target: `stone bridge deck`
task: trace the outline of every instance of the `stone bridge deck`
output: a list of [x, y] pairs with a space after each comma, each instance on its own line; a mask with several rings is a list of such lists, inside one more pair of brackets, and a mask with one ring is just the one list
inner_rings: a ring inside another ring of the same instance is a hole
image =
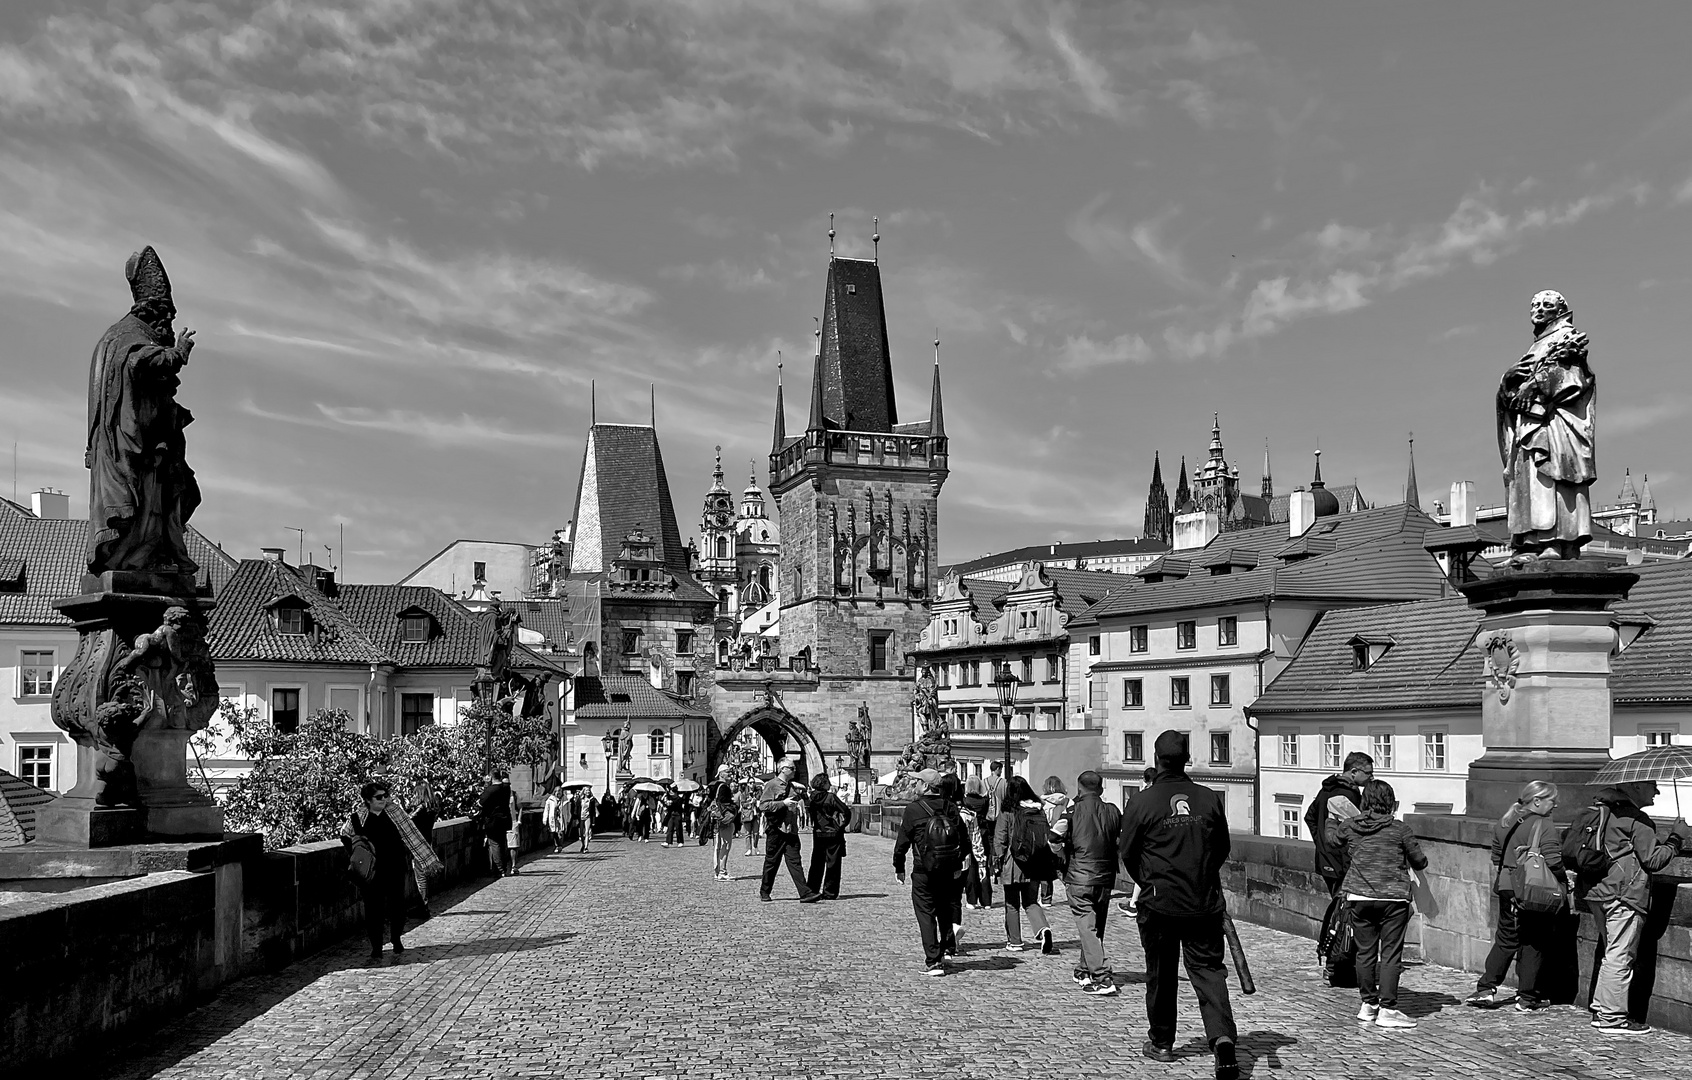
[[[750, 1078], [1068, 1076], [1207, 1077], [1211, 1066], [1190, 994], [1182, 1005], [1177, 1064], [1163, 1066], [1140, 1057], [1144, 1026], [1140, 952], [1129, 920], [1113, 918], [1107, 944], [1124, 989], [1114, 998], [1083, 997], [1069, 981], [1075, 934], [1061, 906], [1053, 911], [1063, 956], [1004, 953], [1001, 912], [970, 913], [955, 974], [940, 981], [923, 976], [908, 897], [891, 875], [889, 840], [854, 835], [850, 840], [840, 901], [800, 906], [783, 878], [773, 905], [756, 901], [758, 860], [733, 854], [734, 882], [712, 881], [708, 849], [605, 840], [591, 854], [534, 857], [519, 876], [456, 890], [437, 899], [438, 917], [410, 931], [404, 963], [370, 964], [358, 939], [271, 975], [247, 979], [149, 1038], [119, 1048], [89, 1075], [108, 1077], [387, 1077], [422, 1080], [541, 1076], [640, 1078]], [[1235, 999], [1244, 1076], [1381, 1080], [1418, 1077], [1692, 1078], [1692, 1039], [1663, 1031], [1636, 1038], [1602, 1037], [1570, 1006], [1529, 1014], [1461, 1008], [1473, 976], [1428, 965], [1407, 969], [1400, 1005], [1422, 1022], [1413, 1032], [1385, 1031], [1356, 1024], [1357, 994], [1321, 986], [1309, 941], [1242, 924], [1260, 993]]]

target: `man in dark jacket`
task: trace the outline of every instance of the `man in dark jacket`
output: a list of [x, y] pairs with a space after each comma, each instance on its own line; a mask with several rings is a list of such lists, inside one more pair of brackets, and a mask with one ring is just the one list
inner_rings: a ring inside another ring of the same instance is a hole
[[1595, 976], [1591, 998], [1592, 1026], [1604, 1034], [1631, 1035], [1649, 1033], [1649, 1026], [1630, 1017], [1628, 1010], [1633, 972], [1645, 919], [1650, 907], [1651, 875], [1661, 870], [1688, 845], [1689, 834], [1685, 823], [1680, 821], [1663, 841], [1658, 840], [1655, 823], [1641, 808], [1652, 804], [1658, 791], [1655, 781], [1643, 781], [1603, 788], [1595, 800], [1606, 808], [1603, 844], [1611, 862], [1606, 876], [1588, 888], [1586, 902], [1604, 921], [1604, 951]]
[[1325, 980], [1331, 985], [1355, 985], [1353, 955], [1336, 956], [1332, 947], [1346, 913], [1339, 889], [1346, 872], [1348, 858], [1345, 848], [1336, 841], [1339, 824], [1361, 813], [1362, 789], [1373, 777], [1373, 758], [1366, 753], [1352, 752], [1344, 759], [1342, 771], [1324, 780], [1304, 819], [1314, 846], [1316, 868], [1326, 884], [1331, 898], [1318, 938], [1318, 954], [1323, 959]]
[[791, 788], [796, 769], [792, 761], [784, 760], [779, 765], [776, 775], [764, 784], [759, 797], [759, 809], [763, 816], [766, 847], [759, 899], [769, 903], [777, 871], [784, 861], [797, 890], [801, 903], [815, 903], [822, 898], [820, 893], [809, 888], [801, 864], [797, 817], [800, 800]]
[[508, 837], [513, 825], [510, 808], [511, 794], [507, 773], [503, 770], [495, 770], [485, 774], [486, 785], [477, 800], [477, 815], [483, 832], [491, 869], [496, 877], [516, 870], [514, 857], [509, 848]]
[[1064, 878], [1070, 909], [1077, 922], [1081, 956], [1073, 976], [1078, 986], [1088, 995], [1109, 996], [1118, 992], [1110, 962], [1104, 951], [1103, 939], [1115, 877], [1115, 861], [1122, 816], [1118, 808], [1102, 799], [1102, 778], [1091, 769], [1077, 776], [1077, 797], [1049, 832], [1048, 842], [1064, 867]]
[[[915, 855], [911, 880], [912, 903], [923, 945], [926, 974], [940, 978], [946, 974], [945, 957], [957, 955], [956, 927], [961, 920], [961, 895], [966, 856], [971, 844], [955, 805], [959, 786], [955, 775], [942, 776], [930, 769], [918, 774], [925, 792], [906, 806], [893, 853], [895, 875], [902, 884], [905, 880], [907, 851]], [[938, 816], [950, 822], [952, 842], [945, 851], [933, 848], [929, 820]]]
[[1158, 772], [1155, 782], [1131, 800], [1121, 828], [1120, 853], [1126, 871], [1141, 888], [1137, 918], [1147, 965], [1147, 1008], [1149, 1031], [1143, 1054], [1153, 1060], [1172, 1062], [1176, 1029], [1177, 961], [1183, 957], [1214, 1057], [1217, 1080], [1237, 1080], [1237, 1032], [1230, 1005], [1224, 963], [1224, 920], [1226, 910], [1219, 872], [1230, 851], [1228, 825], [1220, 795], [1188, 778], [1184, 769], [1189, 759], [1186, 734], [1168, 729], [1154, 743]]

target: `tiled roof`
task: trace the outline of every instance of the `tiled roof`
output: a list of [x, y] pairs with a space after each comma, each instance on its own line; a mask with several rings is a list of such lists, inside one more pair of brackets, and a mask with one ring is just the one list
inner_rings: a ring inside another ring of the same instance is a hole
[[838, 258], [830, 260], [821, 327], [824, 417], [831, 425], [851, 431], [890, 432], [897, 418], [879, 266], [871, 261]]
[[648, 720], [671, 721], [710, 716], [710, 710], [693, 704], [653, 687], [647, 679], [637, 676], [604, 675], [577, 677], [574, 681], [574, 711], [577, 719]]
[[[85, 519], [37, 518], [29, 512], [0, 511], [0, 561], [22, 560], [24, 592], [0, 592], [0, 624], [57, 625], [68, 626], [70, 622], [52, 607], [53, 602], [82, 593], [81, 579], [86, 571], [85, 553], [89, 524]], [[190, 526], [186, 534], [189, 553], [201, 565], [197, 578], [203, 587], [209, 582], [214, 597], [220, 597], [234, 571], [235, 561]]]
[[[1443, 599], [1401, 604], [1332, 610], [1324, 613], [1297, 656], [1247, 709], [1254, 714], [1363, 711], [1402, 708], [1480, 707], [1482, 667], [1480, 651], [1470, 646], [1482, 614], [1459, 595]], [[1394, 641], [1367, 670], [1355, 669], [1352, 639], [1359, 636], [1374, 638], [1389, 634]]]
[[1619, 703], [1692, 702], [1692, 560], [1682, 559], [1669, 562], [1649, 563], [1629, 568], [1641, 576], [1626, 600], [1615, 606], [1624, 611], [1643, 611], [1657, 621], [1655, 625], [1612, 662], [1611, 688], [1613, 700]]
[[[1363, 501], [1356, 484], [1326, 485], [1326, 487], [1338, 500], [1342, 515], [1360, 511], [1367, 508], [1367, 504]], [[1289, 508], [1290, 492], [1272, 496], [1267, 505], [1268, 520], [1274, 523], [1284, 525], [1290, 520]]]
[[[1274, 556], [1290, 545], [1285, 526], [1270, 526], [1221, 534], [1203, 552], [1227, 549], [1231, 560], [1259, 559], [1258, 569], [1215, 575], [1200, 567], [1204, 554], [1183, 555], [1194, 564], [1186, 578], [1153, 582], [1132, 579], [1092, 606], [1083, 618], [1071, 622], [1071, 629], [1109, 617], [1221, 605], [1270, 598], [1357, 601], [1408, 600], [1440, 596], [1444, 580], [1436, 561], [1422, 547], [1422, 535], [1434, 522], [1417, 508], [1400, 505], [1321, 519], [1305, 534], [1303, 547], [1325, 546], [1317, 541], [1331, 541], [1333, 550], [1288, 562]], [[1141, 573], [1150, 575], [1158, 569], [1156, 563]]]
[[575, 537], [570, 566], [576, 573], [610, 570], [627, 536], [639, 525], [654, 541], [653, 557], [672, 569], [685, 571], [689, 560], [681, 538], [657, 436], [653, 427], [598, 423], [589, 429], [575, 506]]
[[1057, 563], [1071, 563], [1078, 558], [1090, 559], [1121, 555], [1150, 555], [1169, 551], [1168, 543], [1150, 538], [1125, 538], [1082, 542], [1032, 545], [1000, 553], [986, 555], [964, 562], [941, 568], [941, 576], [953, 572], [965, 577], [983, 570], [1034, 561], [1045, 563], [1050, 571]]
[[[379, 584], [349, 584], [339, 586], [338, 604], [383, 654], [402, 667], [473, 667], [485, 659], [477, 654], [477, 617], [441, 591], [432, 587]], [[421, 609], [434, 619], [435, 631], [426, 642], [402, 642], [400, 612]]]
[[0, 770], [0, 848], [16, 846], [26, 843], [34, 838], [36, 812], [40, 807], [56, 798], [54, 794], [39, 788], [4, 770]]
[[567, 602], [564, 598], [532, 598], [507, 603], [521, 618], [522, 629], [535, 631], [541, 635], [544, 643], [561, 649], [567, 646], [573, 625]]

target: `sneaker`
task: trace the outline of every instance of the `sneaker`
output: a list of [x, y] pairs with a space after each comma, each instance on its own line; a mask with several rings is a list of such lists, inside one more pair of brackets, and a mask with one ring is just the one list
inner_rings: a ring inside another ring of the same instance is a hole
[[813, 904], [821, 901], [824, 898], [820, 892], [812, 892], [800, 897], [799, 902], [803, 904]]
[[933, 965], [926, 968], [925, 974], [931, 977], [943, 977], [947, 975], [947, 971], [943, 963]]
[[1600, 1033], [1608, 1035], [1642, 1035], [1650, 1033], [1652, 1029], [1650, 1025], [1628, 1018], [1616, 1020], [1603, 1020], [1593, 1023]]
[[1048, 928], [1042, 932], [1041, 950], [1042, 955], [1056, 955], [1058, 951], [1054, 941], [1053, 932]]
[[1145, 1058], [1166, 1063], [1173, 1063], [1176, 1058], [1172, 1047], [1159, 1045], [1149, 1040], [1143, 1044], [1142, 1053]]
[[1514, 1008], [1516, 1012], [1531, 1012], [1543, 1010], [1549, 1008], [1549, 1002], [1520, 996], [1515, 1003]]
[[1483, 1008], [1497, 1008], [1509, 1004], [1515, 1000], [1517, 996], [1515, 992], [1506, 987], [1501, 986], [1485, 991], [1478, 990], [1465, 999], [1465, 1005]]
[[1090, 980], [1090, 974], [1083, 971], [1076, 971], [1072, 973], [1072, 981], [1078, 986], [1085, 986]]
[[1378, 1004], [1363, 1003], [1360, 1008], [1357, 1014], [1357, 1021], [1364, 1023], [1375, 1023], [1381, 1010]]
[[1008, 952], [1023, 952], [1025, 947], [1023, 943], [1019, 942], [1005, 942], [1004, 950]]
[[1113, 978], [1108, 977], [1101, 979], [1090, 979], [1081, 986], [1082, 992], [1092, 996], [1115, 996], [1119, 991]]
[[1214, 1061], [1214, 1075], [1217, 1080], [1238, 1080], [1240, 1073], [1238, 1068], [1235, 1043], [1232, 1039], [1224, 1037], [1217, 1040], [1213, 1047]]
[[1410, 1029], [1418, 1026], [1418, 1022], [1396, 1008], [1390, 1008], [1382, 1007], [1375, 1020], [1376, 1026], [1394, 1029]]

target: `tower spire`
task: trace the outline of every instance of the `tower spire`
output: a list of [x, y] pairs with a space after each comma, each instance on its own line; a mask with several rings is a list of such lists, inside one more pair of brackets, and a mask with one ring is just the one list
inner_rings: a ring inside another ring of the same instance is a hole
[[829, 217], [829, 228], [828, 232], [829, 244], [829, 254], [831, 263], [835, 258], [835, 242], [836, 232], [834, 226], [835, 213], [830, 212]]
[[782, 374], [783, 365], [780, 359], [780, 353], [778, 349], [778, 387], [775, 408], [774, 433], [771, 452], [772, 456], [779, 454], [786, 443], [785, 422], [785, 414], [783, 397]]
[[939, 354], [940, 340], [937, 328], [934, 343], [935, 355], [932, 388], [930, 430], [930, 437], [943, 437], [945, 433], [943, 421], [941, 384]]
[[1314, 452], [1315, 465], [1313, 479], [1311, 484], [1312, 488], [1323, 488], [1325, 485], [1322, 479], [1320, 465], [1320, 459], [1322, 452], [1319, 447]]
[[722, 448], [720, 444], [715, 447], [715, 463], [713, 473], [713, 484], [711, 491], [715, 492], [720, 491], [726, 492], [721, 455]]
[[1192, 501], [1191, 490], [1189, 485], [1187, 467], [1184, 454], [1181, 459], [1180, 471], [1175, 496], [1174, 513], [1183, 513]]
[[1414, 457], [1414, 436], [1412, 431], [1408, 437], [1409, 451], [1409, 462], [1404, 501], [1406, 505], [1419, 508], [1420, 504]]
[[873, 252], [872, 261], [879, 264], [879, 216], [873, 218], [873, 224], [872, 238]]
[[590, 380], [590, 427], [596, 424], [596, 380]]
[[817, 344], [815, 349], [813, 378], [811, 392], [811, 408], [806, 432], [819, 431], [826, 429], [824, 406], [824, 370], [821, 343], [820, 319], [814, 333]]
[[656, 428], [655, 384], [656, 383], [649, 383], [649, 403], [650, 409], [649, 414], [651, 427]]
[[1266, 501], [1273, 500], [1273, 484], [1272, 484], [1269, 440], [1265, 437], [1265, 450], [1260, 492], [1262, 498]]
[[1169, 543], [1172, 537], [1172, 517], [1168, 494], [1161, 473], [1160, 454], [1154, 450], [1154, 466], [1145, 506], [1142, 534], [1144, 538]]

